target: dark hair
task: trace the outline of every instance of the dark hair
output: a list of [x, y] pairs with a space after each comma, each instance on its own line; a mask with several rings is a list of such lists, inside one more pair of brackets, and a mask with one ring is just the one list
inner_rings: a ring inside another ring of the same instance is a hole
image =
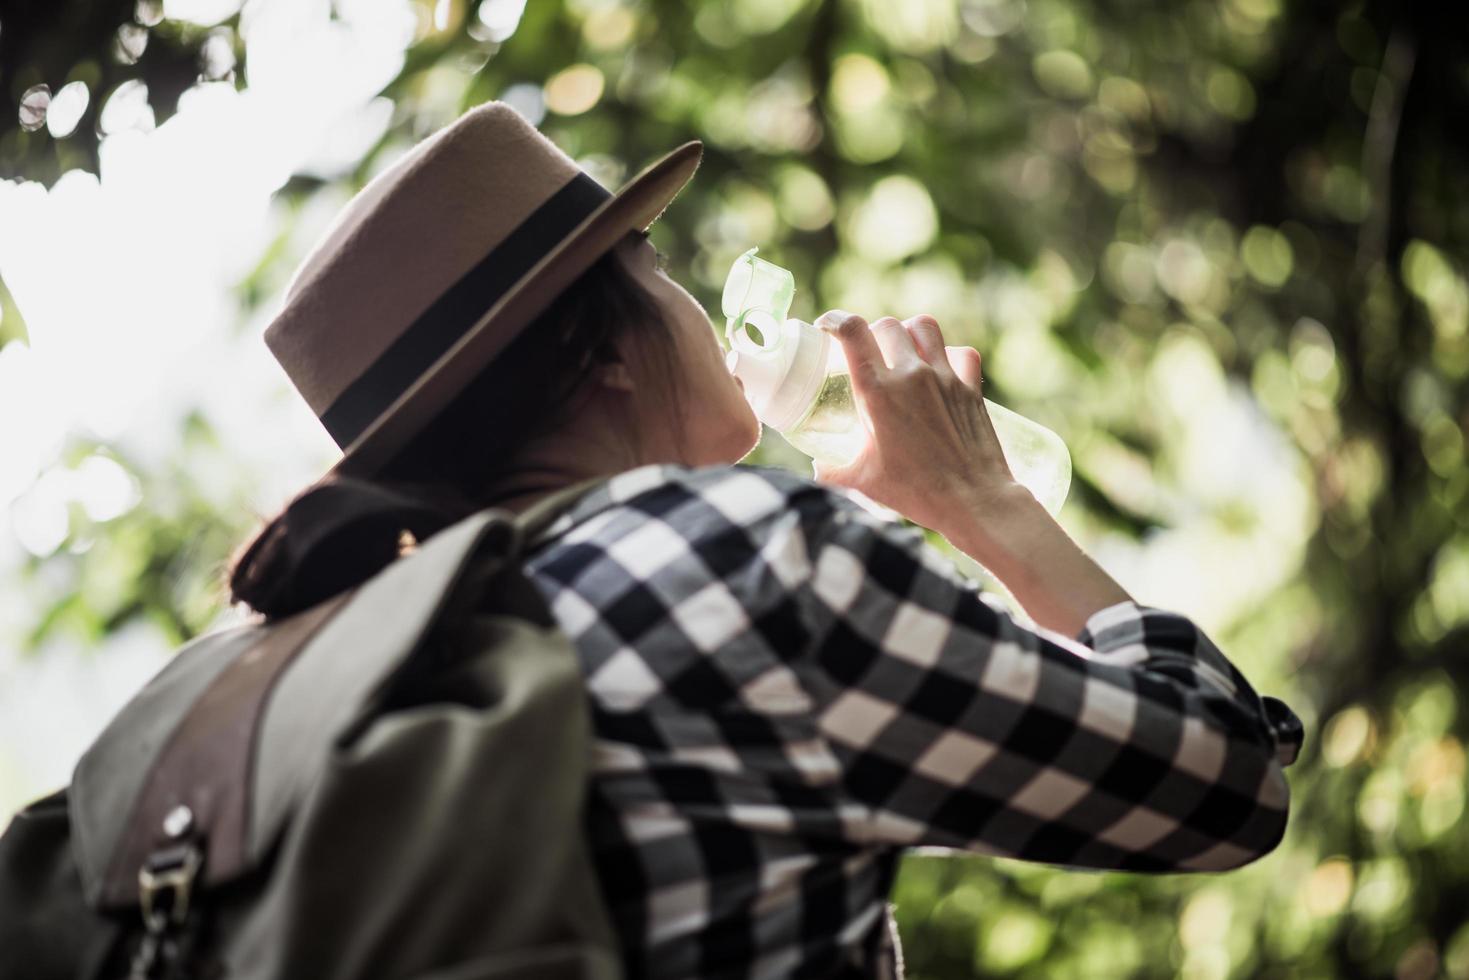
[[[487, 505], [521, 448], [560, 424], [595, 369], [631, 352], [642, 378], [665, 379], [653, 394], [662, 410], [677, 412], [681, 394], [673, 351], [678, 340], [656, 301], [613, 252], [608, 252], [551, 303], [506, 349], [394, 458], [371, 477], [336, 476], [307, 487], [250, 539], [230, 562], [226, 575], [229, 598], [273, 619], [304, 610], [370, 578], [402, 553], [405, 532], [418, 542]], [[642, 456], [640, 433], [628, 431], [630, 446]], [[637, 397], [651, 397], [640, 388]]]

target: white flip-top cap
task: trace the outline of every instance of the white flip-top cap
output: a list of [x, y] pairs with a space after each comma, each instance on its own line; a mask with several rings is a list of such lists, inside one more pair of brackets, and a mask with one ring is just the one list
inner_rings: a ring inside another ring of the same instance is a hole
[[770, 318], [756, 313], [747, 317], [746, 323], [755, 327], [764, 343], [756, 342], [744, 326], [731, 333], [731, 349], [725, 362], [732, 373], [742, 380], [745, 397], [760, 420], [776, 430], [788, 430], [801, 420], [819, 391], [825, 377], [831, 341], [827, 334], [800, 320], [791, 318], [778, 325]]
[[818, 393], [825, 374], [831, 338], [809, 324], [787, 317], [795, 291], [792, 272], [758, 257], [753, 247], [735, 260], [724, 287], [721, 306], [727, 318], [726, 335], [732, 348], [726, 359], [727, 368], [743, 382], [745, 396], [762, 422], [784, 432], [799, 422]]

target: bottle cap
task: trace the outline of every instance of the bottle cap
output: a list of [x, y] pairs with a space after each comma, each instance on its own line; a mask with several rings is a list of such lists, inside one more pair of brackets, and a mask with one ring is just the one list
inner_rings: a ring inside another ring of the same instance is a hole
[[762, 310], [777, 322], [786, 320], [795, 290], [794, 276], [788, 270], [757, 257], [758, 248], [751, 248], [735, 261], [727, 278], [722, 295], [722, 311], [727, 318], [734, 320], [753, 310]]
[[743, 383], [745, 397], [760, 420], [778, 431], [788, 429], [800, 421], [824, 381], [831, 340], [826, 334], [801, 320], [786, 317], [794, 294], [794, 279], [789, 271], [756, 257], [753, 248], [736, 260], [724, 287], [722, 309], [728, 319], [726, 335], [731, 347], [725, 364]]

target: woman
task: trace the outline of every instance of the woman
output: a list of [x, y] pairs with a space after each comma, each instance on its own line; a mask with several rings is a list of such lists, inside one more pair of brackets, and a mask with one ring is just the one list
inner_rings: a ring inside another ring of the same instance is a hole
[[[645, 231], [697, 166], [698, 145], [680, 147], [611, 196], [512, 111], [495, 103], [472, 111], [365, 188], [303, 266], [266, 340], [345, 452], [338, 470], [406, 489], [451, 521], [488, 505], [519, 511], [552, 491], [593, 477], [611, 478], [571, 507], [527, 564], [583, 664], [596, 738], [589, 837], [630, 976], [890, 975], [896, 955], [884, 905], [902, 848], [926, 843], [1068, 865], [1156, 872], [1230, 869], [1271, 851], [1285, 829], [1288, 790], [1280, 768], [1294, 759], [1301, 726], [1281, 703], [1260, 697], [1198, 628], [1181, 615], [1141, 607], [1081, 551], [1010, 474], [982, 403], [979, 354], [946, 345], [933, 317], [872, 321], [833, 310], [820, 320], [842, 343], [872, 436], [861, 457], [815, 482], [779, 470], [737, 466], [761, 434], [700, 304], [663, 272]], [[272, 616], [305, 607], [369, 576], [398, 554], [401, 528], [391, 521], [307, 573], [291, 564], [290, 528], [278, 517], [248, 547], [232, 571], [233, 598]], [[1000, 577], [1041, 628], [1024, 627], [957, 573], [916, 531], [875, 518], [838, 487], [851, 487], [943, 535]]]

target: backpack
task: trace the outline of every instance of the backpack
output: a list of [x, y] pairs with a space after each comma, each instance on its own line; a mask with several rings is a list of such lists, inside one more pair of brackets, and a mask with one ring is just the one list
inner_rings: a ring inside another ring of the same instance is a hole
[[590, 483], [554, 494], [520, 517], [487, 509], [451, 525], [355, 588], [287, 618], [214, 631], [190, 642], [123, 708], [81, 758], [69, 787], [22, 810], [0, 839], [0, 978], [73, 978], [490, 980], [530, 977], [575, 980], [618, 980], [622, 966], [586, 844], [583, 817], [589, 753], [589, 718], [576, 654], [518, 560], [530, 544]]

